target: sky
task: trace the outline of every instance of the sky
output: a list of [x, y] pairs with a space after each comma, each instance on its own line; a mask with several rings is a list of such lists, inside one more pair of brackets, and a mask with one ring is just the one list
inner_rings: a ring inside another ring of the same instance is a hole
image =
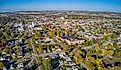
[[34, 11], [49, 10], [80, 10], [84, 11], [82, 10], [87, 11], [104, 11], [117, 12], [121, 12], [121, 0], [0, 0], [0, 12], [9, 11]]

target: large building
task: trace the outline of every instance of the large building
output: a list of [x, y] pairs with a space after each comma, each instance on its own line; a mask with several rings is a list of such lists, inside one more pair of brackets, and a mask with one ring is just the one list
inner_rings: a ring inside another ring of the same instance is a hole
[[61, 40], [66, 41], [67, 44], [68, 42], [68, 46], [69, 45], [82, 44], [85, 40], [83, 38], [74, 36], [66, 36], [61, 38], [63, 39]]

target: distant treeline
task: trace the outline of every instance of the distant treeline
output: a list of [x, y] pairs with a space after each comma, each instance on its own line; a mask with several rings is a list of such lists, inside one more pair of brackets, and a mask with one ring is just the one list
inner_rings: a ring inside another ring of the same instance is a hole
[[109, 16], [111, 17], [107, 16], [100, 16], [96, 15], [98, 16], [86, 15], [68, 15], [67, 19], [105, 19], [103, 18], [108, 19], [121, 19], [121, 17]]

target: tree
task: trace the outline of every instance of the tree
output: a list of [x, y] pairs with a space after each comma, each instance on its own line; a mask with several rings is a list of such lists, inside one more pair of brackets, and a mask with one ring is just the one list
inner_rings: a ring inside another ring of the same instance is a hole
[[101, 53], [102, 51], [101, 55], [104, 56], [106, 54], [107, 50], [103, 49], [101, 49]]
[[52, 39], [55, 35], [55, 32], [54, 31], [50, 31], [50, 36]]
[[103, 36], [103, 39], [108, 41], [109, 40], [113, 40], [115, 38], [115, 34], [110, 34]]
[[66, 67], [66, 65], [64, 63], [62, 67], [61, 65], [62, 70], [67, 70]]
[[113, 55], [114, 51], [112, 50], [108, 50], [107, 53], [109, 55]]
[[92, 41], [94, 45], [96, 42], [96, 41], [93, 37]]
[[51, 68], [50, 66], [51, 62], [50, 64], [50, 59], [46, 59], [48, 60], [44, 59], [44, 57], [41, 57], [42, 66], [43, 70], [52, 70], [49, 68]]
[[113, 45], [110, 43], [108, 44], [107, 45], [107, 49], [113, 49]]
[[117, 43], [118, 42], [113, 41], [115, 42], [113, 44], [114, 48], [118, 48], [119, 47]]
[[102, 64], [102, 60], [100, 59], [96, 59], [96, 64], [99, 68]]
[[78, 50], [75, 52], [74, 59], [77, 64], [80, 64], [82, 60], [82, 58], [80, 54], [83, 53], [79, 50]]
[[40, 47], [36, 47], [38, 54], [42, 53], [42, 46], [38, 46]]
[[113, 55], [116, 56], [121, 57], [121, 49], [116, 49], [118, 50], [115, 50]]

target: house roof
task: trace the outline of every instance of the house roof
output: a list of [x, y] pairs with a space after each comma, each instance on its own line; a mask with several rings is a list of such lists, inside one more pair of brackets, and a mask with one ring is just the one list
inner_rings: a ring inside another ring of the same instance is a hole
[[105, 65], [110, 64], [114, 64], [112, 62], [106, 59], [103, 59], [102, 61]]

